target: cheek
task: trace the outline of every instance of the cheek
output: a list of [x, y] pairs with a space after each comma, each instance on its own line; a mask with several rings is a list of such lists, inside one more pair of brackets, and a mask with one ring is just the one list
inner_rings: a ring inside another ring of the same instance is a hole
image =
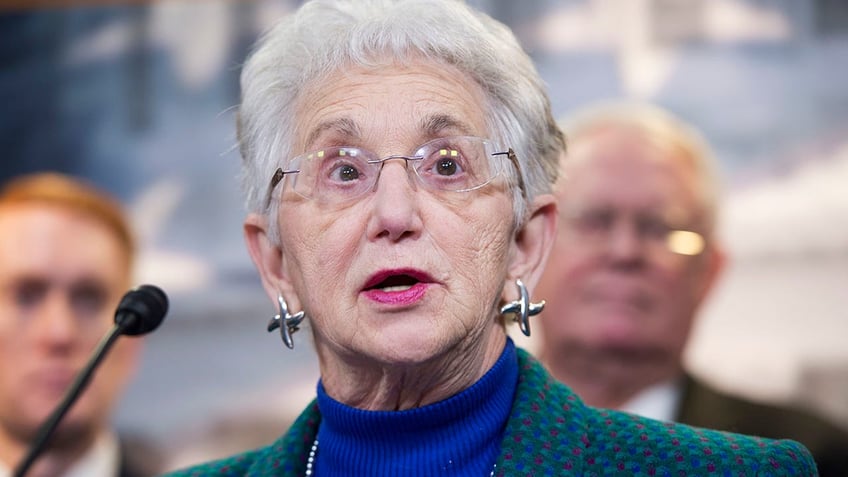
[[281, 237], [283, 251], [283, 274], [292, 281], [296, 293], [305, 308], [312, 309], [311, 305], [333, 303], [327, 295], [341, 288], [340, 281], [344, 280], [347, 272], [351, 269], [363, 236], [362, 228], [342, 217], [337, 220], [310, 221], [301, 219], [300, 225], [287, 236]]
[[453, 248], [459, 252], [462, 259], [469, 262], [484, 262], [491, 265], [504, 262], [504, 258], [510, 253], [508, 239], [510, 231], [498, 223], [489, 222], [487, 223], [471, 223], [464, 234], [455, 234], [452, 238]]
[[304, 272], [319, 282], [325, 282], [329, 280], [336, 280], [342, 278], [341, 273], [350, 268], [361, 245], [361, 235], [348, 228], [340, 227], [336, 229], [328, 229], [321, 232], [318, 237], [309, 244], [304, 255], [305, 259], [302, 264], [305, 268]]
[[442, 241], [438, 249], [448, 251], [453, 255], [446, 257], [458, 277], [462, 279], [470, 289], [470, 293], [487, 303], [498, 298], [504, 283], [498, 278], [506, 275], [508, 267], [508, 258], [511, 253], [511, 219], [483, 221], [468, 219], [463, 227], [455, 227], [444, 231]]
[[25, 326], [18, 326], [14, 319], [2, 324], [3, 319], [0, 317], [0, 379], [6, 386], [13, 387], [20, 386], [19, 377], [24, 375], [32, 368], [39, 366], [41, 362], [36, 353], [36, 344], [32, 333], [28, 333]]
[[680, 307], [694, 309], [701, 297], [699, 296], [706, 278], [706, 272], [703, 266], [697, 262], [689, 264], [667, 269], [663, 276], [664, 283], [667, 287], [667, 290], [673, 290], [672, 294], [676, 297], [676, 301]]
[[700, 282], [702, 278], [702, 268], [697, 262], [687, 261], [685, 259], [675, 260], [680, 257], [671, 257], [666, 263], [655, 263], [649, 269], [649, 276], [659, 288], [663, 288], [665, 293], [674, 290], [675, 294], [683, 299], [688, 300], [692, 295], [696, 283]]
[[138, 338], [128, 338], [123, 338], [123, 342], [116, 343], [107, 359], [109, 360], [108, 366], [106, 371], [103, 375], [104, 379], [98, 382], [102, 389], [101, 392], [111, 396], [120, 391], [135, 373], [137, 357], [140, 351], [141, 343]]
[[15, 382], [14, 372], [17, 370], [22, 370], [21, 361], [24, 361], [24, 356], [18, 354], [15, 345], [15, 340], [11, 340], [6, 331], [2, 329], [4, 325], [0, 322], [0, 394], [5, 394], [2, 390], [7, 388], [7, 381]]

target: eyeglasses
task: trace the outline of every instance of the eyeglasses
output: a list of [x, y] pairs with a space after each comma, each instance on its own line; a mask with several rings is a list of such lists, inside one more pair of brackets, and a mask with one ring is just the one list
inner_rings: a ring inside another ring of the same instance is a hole
[[697, 232], [673, 225], [670, 220], [659, 214], [646, 212], [631, 214], [625, 214], [611, 207], [594, 207], [565, 209], [562, 216], [571, 226], [571, 231], [585, 241], [594, 245], [608, 245], [618, 222], [629, 219], [632, 225], [632, 229], [639, 241], [647, 247], [649, 251], [664, 255], [697, 256], [704, 251], [706, 244], [703, 235]]
[[[302, 197], [337, 204], [349, 202], [374, 189], [385, 162], [397, 159], [406, 161], [408, 171], [410, 162], [418, 184], [431, 191], [468, 192], [484, 187], [505, 170], [503, 161], [496, 159], [505, 156], [517, 170], [521, 170], [512, 148], [499, 152], [489, 140], [471, 136], [451, 136], [434, 139], [416, 148], [412, 155], [392, 155], [381, 158], [371, 151], [359, 147], [341, 146], [330, 147], [297, 156], [288, 161], [285, 167], [276, 170], [271, 180], [266, 199], [266, 206], [270, 204], [273, 190], [286, 176], [290, 177], [289, 186]], [[523, 181], [518, 173], [520, 189], [524, 191]]]

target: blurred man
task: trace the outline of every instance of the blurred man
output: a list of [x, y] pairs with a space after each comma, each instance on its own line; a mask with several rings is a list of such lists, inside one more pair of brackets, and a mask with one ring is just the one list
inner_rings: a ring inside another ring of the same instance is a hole
[[[72, 179], [56, 174], [41, 174], [19, 178], [0, 190], [0, 476], [8, 475], [25, 455], [39, 428], [57, 406], [98, 343], [114, 324], [114, 311], [121, 297], [130, 287], [134, 246], [129, 227], [117, 203], [99, 191]], [[136, 338], [123, 337], [118, 340], [98, 368], [87, 388], [61, 422], [46, 449], [30, 469], [30, 476], [71, 476], [102, 477], [151, 475], [155, 469], [132, 468], [128, 454], [119, 452], [119, 442], [110, 428], [110, 416], [133, 371], [141, 342]]]
[[715, 238], [718, 187], [712, 156], [697, 133], [666, 112], [646, 105], [623, 104], [600, 106], [578, 116], [566, 129], [570, 149], [563, 165], [563, 177], [557, 187], [561, 216], [558, 239], [536, 295], [548, 299], [540, 322], [540, 355], [554, 376], [571, 386], [585, 401], [594, 406], [622, 409], [658, 419], [678, 421], [693, 425], [775, 438], [791, 438], [801, 441], [814, 453], [823, 475], [848, 476], [848, 434], [817, 419], [795, 411], [753, 403], [717, 392], [687, 375], [682, 367], [682, 355], [698, 310], [721, 272], [725, 254]]

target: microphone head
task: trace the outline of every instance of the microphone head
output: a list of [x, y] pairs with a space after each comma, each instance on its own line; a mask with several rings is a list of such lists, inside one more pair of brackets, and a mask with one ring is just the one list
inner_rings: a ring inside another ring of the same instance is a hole
[[140, 335], [148, 333], [157, 328], [164, 319], [169, 305], [167, 296], [160, 288], [149, 284], [140, 286], [127, 292], [121, 300], [116, 310], [115, 317], [115, 324], [122, 328], [122, 334], [131, 335]]

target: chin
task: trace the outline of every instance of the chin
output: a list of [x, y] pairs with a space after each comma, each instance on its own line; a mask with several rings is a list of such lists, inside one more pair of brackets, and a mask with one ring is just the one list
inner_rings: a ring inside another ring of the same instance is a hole
[[[34, 422], [36, 426], [47, 419], [53, 413], [55, 408], [59, 405], [61, 399], [31, 399], [22, 410], [22, 415], [26, 416], [28, 420]], [[73, 407], [70, 411], [74, 411]]]
[[[34, 441], [46, 420], [51, 416], [54, 411], [54, 406], [48, 407], [41, 407], [37, 409], [28, 408], [20, 410], [20, 414], [13, 426], [18, 437], [30, 442]], [[89, 427], [89, 419], [74, 415], [70, 412], [63, 417], [55, 430], [54, 435], [51, 439], [51, 442], [58, 440], [64, 440], [68, 438], [79, 437], [83, 431]]]
[[443, 353], [446, 348], [444, 339], [417, 331], [411, 331], [403, 333], [392, 333], [382, 336], [378, 342], [374, 343], [370, 347], [371, 354], [376, 355], [382, 361], [399, 365], [413, 365], [427, 362]]

